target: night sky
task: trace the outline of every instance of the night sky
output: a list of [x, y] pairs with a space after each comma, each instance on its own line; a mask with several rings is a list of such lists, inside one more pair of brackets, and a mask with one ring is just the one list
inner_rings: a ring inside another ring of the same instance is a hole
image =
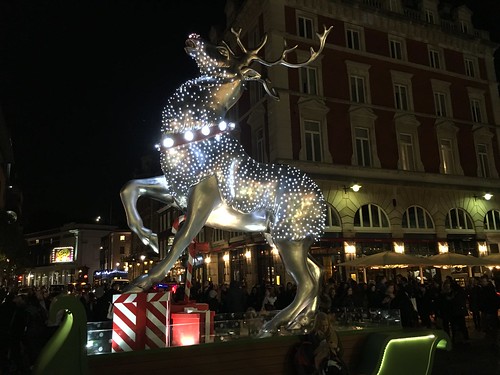
[[[107, 222], [123, 225], [123, 211], [119, 198], [119, 189], [139, 169], [141, 156], [152, 152], [159, 135], [161, 110], [166, 100], [180, 83], [197, 75], [195, 64], [184, 52], [184, 41], [189, 33], [195, 32], [207, 37], [211, 25], [224, 26], [224, 0], [169, 1], [165, 0], [16, 0], [0, 0], [0, 105], [13, 139], [15, 158], [15, 181], [24, 194], [23, 221], [26, 232], [51, 228], [71, 221], [90, 222], [99, 214]], [[495, 41], [500, 43], [500, 29], [498, 25], [499, 0], [466, 1], [476, 13], [474, 19], [476, 27], [490, 30]]]
[[98, 215], [118, 225], [124, 216], [118, 194], [121, 187], [139, 169], [141, 156], [152, 151], [158, 140], [161, 110], [166, 100], [180, 83], [197, 75], [196, 65], [184, 52], [184, 42], [188, 34], [195, 32], [207, 37], [211, 24], [224, 24], [224, 1], [202, 0], [197, 1], [67, 0], [2, 1], [0, 5], [1, 28], [0, 103], [13, 138], [16, 167], [16, 181], [24, 193], [24, 214], [25, 232], [49, 228], [71, 221], [90, 222]]

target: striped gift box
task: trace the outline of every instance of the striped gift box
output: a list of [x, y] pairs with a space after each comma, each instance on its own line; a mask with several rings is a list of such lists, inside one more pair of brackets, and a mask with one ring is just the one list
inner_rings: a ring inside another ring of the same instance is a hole
[[169, 346], [170, 336], [169, 320], [170, 314], [170, 292], [159, 292], [157, 293], [135, 293], [116, 295], [113, 296], [113, 323], [112, 346], [112, 352], [117, 352], [158, 348]]

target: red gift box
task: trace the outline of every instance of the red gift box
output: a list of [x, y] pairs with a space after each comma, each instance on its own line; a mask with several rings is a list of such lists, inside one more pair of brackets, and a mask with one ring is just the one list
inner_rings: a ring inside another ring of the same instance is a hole
[[170, 316], [170, 292], [159, 292], [157, 293], [135, 293], [116, 295], [113, 296], [113, 323], [112, 346], [112, 352], [139, 350], [164, 347], [169, 346], [170, 336], [169, 318]]

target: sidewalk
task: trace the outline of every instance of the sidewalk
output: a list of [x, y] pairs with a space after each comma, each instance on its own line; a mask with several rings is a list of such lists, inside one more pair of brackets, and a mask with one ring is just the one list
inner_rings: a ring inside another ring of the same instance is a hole
[[500, 375], [500, 353], [499, 346], [500, 342], [497, 336], [496, 346], [492, 341], [485, 338], [485, 333], [475, 330], [471, 319], [467, 317], [467, 325], [470, 337], [469, 342], [464, 342], [460, 340], [453, 346], [451, 352], [442, 351], [437, 349], [433, 367], [433, 375]]

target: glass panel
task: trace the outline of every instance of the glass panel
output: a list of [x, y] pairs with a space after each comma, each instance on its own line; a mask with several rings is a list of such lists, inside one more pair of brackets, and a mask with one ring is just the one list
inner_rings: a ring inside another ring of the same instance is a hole
[[424, 213], [423, 209], [419, 207], [415, 207], [415, 208], [417, 215], [417, 227], [422, 229], [426, 227], [425, 222]]
[[433, 223], [432, 219], [428, 213], [426, 211], [425, 215], [426, 221], [426, 228], [429, 229], [433, 229]]
[[500, 225], [499, 227], [500, 221], [500, 211], [495, 210], [493, 211], [493, 215], [494, 221], [493, 219], [494, 224], [494, 228], [491, 228], [496, 230], [500, 229]]
[[415, 207], [410, 207], [408, 210], [409, 217], [410, 221], [410, 228], [415, 228], [417, 227], [416, 218]]
[[371, 205], [370, 206], [371, 215], [372, 221], [372, 226], [375, 227], [379, 227], [381, 226], [379, 214], [379, 209], [377, 206]]
[[402, 223], [402, 227], [404, 228], [408, 228], [408, 218], [409, 210], [405, 211], [405, 212], [403, 216]]
[[356, 227], [360, 227], [361, 225], [361, 221], [360, 217], [361, 209], [360, 209], [355, 213], [354, 220], [354, 226]]
[[362, 226], [365, 227], [371, 227], [370, 216], [369, 209], [369, 205], [365, 205], [361, 207], [362, 222]]

